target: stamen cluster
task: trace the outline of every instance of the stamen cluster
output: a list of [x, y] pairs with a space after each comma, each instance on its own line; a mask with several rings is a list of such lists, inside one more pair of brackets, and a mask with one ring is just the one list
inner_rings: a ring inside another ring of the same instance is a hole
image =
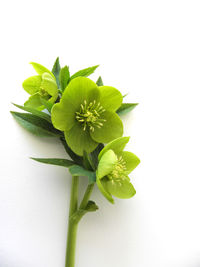
[[126, 168], [126, 164], [121, 155], [118, 159], [117, 163], [115, 164], [114, 168], [110, 174], [109, 173], [108, 178], [112, 179], [116, 179], [120, 177], [123, 177], [125, 174]]
[[78, 112], [76, 112], [76, 118], [83, 126], [83, 130], [85, 131], [88, 126], [93, 133], [96, 127], [101, 128], [106, 120], [105, 119], [101, 119], [100, 117], [103, 112], [105, 112], [105, 109], [98, 103], [97, 103], [95, 99], [93, 102], [87, 103], [87, 102], [85, 99], [84, 102], [80, 107], [80, 111]]

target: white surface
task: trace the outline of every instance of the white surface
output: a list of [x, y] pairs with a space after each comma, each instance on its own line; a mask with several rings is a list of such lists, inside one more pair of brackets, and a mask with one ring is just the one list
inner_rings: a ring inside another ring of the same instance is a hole
[[[130, 200], [117, 200], [113, 207], [101, 195], [96, 188], [92, 196], [101, 209], [97, 212], [86, 216], [79, 226], [76, 267], [188, 267], [200, 267], [200, 261], [200, 170], [199, 166], [200, 136], [199, 120], [200, 110], [200, 1], [126, 1], [38, 1], [2, 1], [0, 11], [1, 35], [0, 69], [1, 77], [1, 108], [0, 199], [0, 267], [63, 267], [64, 263], [70, 183], [70, 176], [64, 168], [44, 165], [31, 161], [28, 157], [62, 157], [66, 154], [60, 144], [51, 139], [40, 139], [26, 132], [13, 120], [8, 110], [12, 109], [10, 102], [22, 104], [28, 96], [21, 88], [22, 81], [34, 72], [28, 63], [33, 60], [51, 68], [56, 57], [60, 56], [61, 64], [68, 64], [72, 73], [79, 69], [96, 64], [102, 65], [91, 78], [95, 79], [101, 74], [105, 84], [117, 87], [124, 93], [130, 92], [125, 101], [140, 102], [139, 106], [125, 118], [125, 135], [131, 135], [131, 141], [128, 147], [141, 158], [141, 164], [132, 175], [137, 192], [136, 196]], [[84, 181], [81, 185], [83, 191]]]

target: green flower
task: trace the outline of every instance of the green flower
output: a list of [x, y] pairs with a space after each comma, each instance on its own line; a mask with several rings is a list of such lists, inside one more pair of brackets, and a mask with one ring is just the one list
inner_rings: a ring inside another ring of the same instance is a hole
[[138, 157], [132, 153], [127, 151], [122, 151], [129, 140], [129, 137], [121, 137], [114, 140], [105, 146], [100, 153], [98, 157], [99, 161], [98, 167], [96, 173], [96, 182], [100, 190], [105, 197], [112, 203], [114, 202], [112, 195], [119, 198], [123, 199], [130, 198], [135, 195], [136, 191], [130, 181], [130, 179], [128, 176], [137, 166], [140, 162]]
[[75, 153], [79, 155], [83, 155], [83, 151], [90, 152], [94, 150], [99, 143], [107, 143], [116, 138], [122, 136], [123, 132], [123, 125], [120, 118], [115, 112], [121, 105], [122, 101], [122, 95], [117, 89], [107, 86], [102, 86], [98, 87], [93, 81], [88, 78], [83, 77], [79, 77], [72, 80], [66, 88], [60, 102], [54, 105], [52, 109], [52, 122], [55, 128], [64, 131], [66, 142]]
[[51, 103], [55, 102], [58, 96], [58, 88], [56, 82], [56, 80], [52, 72], [47, 69], [43, 66], [37, 63], [31, 63], [34, 68], [39, 75], [33, 76], [30, 77], [23, 82], [23, 89], [31, 95], [28, 100], [24, 104], [24, 106], [35, 108], [41, 110], [45, 108], [42, 103], [42, 99], [43, 99]]

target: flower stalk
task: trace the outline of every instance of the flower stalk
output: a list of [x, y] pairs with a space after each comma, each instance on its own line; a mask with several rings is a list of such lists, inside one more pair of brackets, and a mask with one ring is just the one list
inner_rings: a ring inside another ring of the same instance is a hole
[[76, 213], [78, 205], [78, 191], [79, 177], [77, 176], [73, 176], [72, 179], [71, 191], [70, 204], [68, 222], [68, 228], [67, 245], [66, 254], [65, 267], [74, 267], [75, 265], [75, 258], [76, 242], [77, 230], [78, 224], [76, 221], [72, 220], [71, 221], [71, 216], [75, 213]]

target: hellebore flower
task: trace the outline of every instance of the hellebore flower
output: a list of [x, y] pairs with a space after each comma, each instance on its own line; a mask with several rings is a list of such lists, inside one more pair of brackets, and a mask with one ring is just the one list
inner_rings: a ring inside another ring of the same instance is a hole
[[51, 71], [50, 71], [43, 66], [37, 63], [31, 63], [34, 68], [39, 75], [29, 77], [29, 78], [24, 81], [22, 87], [23, 85], [24, 90], [30, 94], [31, 95], [28, 100], [24, 103], [24, 106], [35, 108], [39, 110], [41, 110], [45, 108], [42, 103], [42, 99], [43, 99], [51, 103], [55, 102], [58, 96], [58, 88], [56, 83], [56, 79]]
[[127, 151], [122, 151], [129, 140], [129, 137], [121, 137], [116, 139], [109, 143], [103, 148], [98, 157], [99, 161], [98, 167], [96, 173], [96, 182], [102, 194], [112, 203], [114, 202], [112, 195], [119, 198], [123, 199], [130, 198], [135, 195], [136, 191], [130, 181], [130, 179], [128, 176], [137, 166], [140, 162], [138, 157], [132, 153]]
[[109, 86], [102, 86], [98, 87], [93, 81], [85, 77], [77, 77], [70, 82], [66, 88], [59, 103], [55, 104], [52, 109], [52, 122], [54, 127], [64, 132], [66, 141], [70, 148], [78, 155], [83, 155], [83, 151], [90, 152], [94, 150], [99, 143], [107, 143], [116, 138], [122, 136], [123, 132], [123, 125], [120, 118], [115, 112], [121, 105], [122, 101], [122, 94], [116, 89]]

